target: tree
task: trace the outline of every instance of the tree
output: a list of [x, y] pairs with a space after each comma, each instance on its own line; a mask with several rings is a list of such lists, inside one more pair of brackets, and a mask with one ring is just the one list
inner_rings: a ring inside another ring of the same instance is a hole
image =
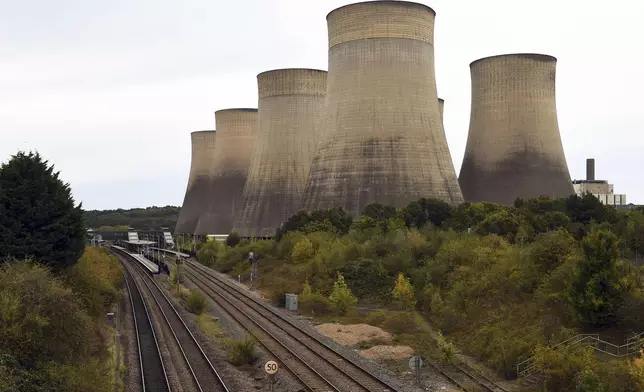
[[304, 237], [295, 244], [291, 253], [291, 260], [295, 263], [301, 263], [309, 261], [315, 255], [315, 251], [311, 240], [305, 237]]
[[330, 301], [333, 305], [340, 315], [346, 315], [351, 308], [357, 303], [357, 298], [353, 295], [351, 291], [346, 284], [346, 283], [342, 274], [338, 273], [337, 278], [333, 285], [333, 290], [329, 298]]
[[210, 267], [214, 267], [217, 260], [217, 255], [221, 248], [220, 244], [215, 241], [211, 239], [207, 241], [201, 246], [197, 252], [197, 260], [201, 263], [205, 265]]
[[27, 153], [19, 152], [0, 168], [0, 260], [9, 256], [20, 259], [31, 257], [38, 261], [59, 269], [65, 268], [75, 263], [84, 251], [86, 234], [81, 205], [75, 206], [70, 187], [59, 178], [59, 172], [54, 172], [54, 167], [43, 160], [38, 153]]
[[584, 258], [580, 264], [575, 280], [572, 284], [570, 297], [571, 305], [576, 311], [581, 321], [588, 325], [595, 326], [609, 325], [614, 322], [616, 313], [623, 301], [622, 289], [620, 287], [620, 277], [618, 269], [619, 245], [618, 239], [613, 233], [603, 230], [594, 230], [582, 240], [582, 246]]
[[237, 246], [241, 241], [241, 239], [240, 235], [236, 232], [231, 232], [226, 239], [226, 245], [233, 247]]
[[395, 300], [400, 304], [403, 310], [411, 310], [415, 305], [416, 301], [414, 293], [414, 289], [410, 282], [408, 278], [406, 278], [402, 272], [399, 272], [395, 285], [392, 291], [392, 295]]

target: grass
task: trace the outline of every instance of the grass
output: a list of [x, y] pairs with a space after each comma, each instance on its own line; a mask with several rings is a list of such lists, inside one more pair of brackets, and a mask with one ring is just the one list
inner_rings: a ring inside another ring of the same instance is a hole
[[221, 342], [225, 335], [225, 333], [220, 323], [209, 315], [205, 314], [202, 314], [197, 317], [197, 323], [200, 329], [210, 338], [215, 341]]
[[[124, 383], [124, 377], [126, 368], [124, 362], [123, 348], [120, 342], [115, 341], [115, 331], [113, 327], [108, 327], [107, 338], [110, 343], [107, 348], [107, 352], [109, 353], [109, 366], [108, 366], [110, 385], [118, 392], [125, 392]], [[116, 345], [119, 344], [119, 350], [121, 354], [117, 361], [116, 352], [117, 354]], [[117, 368], [118, 370], [118, 378], [116, 381], [113, 374]]]

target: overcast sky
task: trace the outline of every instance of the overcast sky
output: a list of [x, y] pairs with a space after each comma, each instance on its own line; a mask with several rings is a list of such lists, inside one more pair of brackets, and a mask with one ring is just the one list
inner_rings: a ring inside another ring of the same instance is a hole
[[[0, 0], [0, 162], [19, 150], [36, 149], [60, 170], [64, 180], [71, 183], [76, 199], [88, 209], [125, 208], [182, 203], [190, 166], [190, 131], [214, 129], [214, 110], [237, 107], [257, 107], [256, 74], [269, 69], [299, 67], [327, 69], [327, 46], [326, 13], [351, 1], [335, 0], [171, 0]], [[512, 52], [536, 52], [557, 56], [557, 103], [560, 128], [571, 177], [581, 179], [585, 177], [585, 157], [596, 157], [597, 177], [615, 184], [616, 193], [626, 193], [629, 202], [644, 203], [644, 165], [643, 72], [644, 2], [629, 0], [605, 2], [589, 0], [438, 0], [422, 2], [437, 11], [435, 39], [438, 92], [445, 101], [445, 126], [455, 168], [459, 172], [467, 138], [470, 106], [470, 62], [481, 57]]]

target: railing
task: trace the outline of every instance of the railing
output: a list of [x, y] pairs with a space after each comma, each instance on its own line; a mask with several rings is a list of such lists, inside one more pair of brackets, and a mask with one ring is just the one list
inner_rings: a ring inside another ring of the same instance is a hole
[[[617, 345], [600, 339], [598, 334], [579, 334], [572, 337], [551, 347], [553, 350], [567, 350], [575, 347], [582, 346], [592, 347], [596, 351], [618, 358], [628, 357], [637, 354], [644, 345], [644, 332], [636, 335], [629, 337], [624, 345]], [[533, 356], [517, 364], [517, 376], [520, 378], [529, 376], [535, 372], [536, 364], [536, 358]]]

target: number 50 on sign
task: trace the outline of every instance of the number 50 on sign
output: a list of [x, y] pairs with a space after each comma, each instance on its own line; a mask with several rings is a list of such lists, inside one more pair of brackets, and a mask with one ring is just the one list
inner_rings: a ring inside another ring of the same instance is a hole
[[270, 360], [272, 361], [267, 361], [264, 366], [264, 369], [267, 374], [272, 375], [278, 372], [278, 366], [277, 362]]

